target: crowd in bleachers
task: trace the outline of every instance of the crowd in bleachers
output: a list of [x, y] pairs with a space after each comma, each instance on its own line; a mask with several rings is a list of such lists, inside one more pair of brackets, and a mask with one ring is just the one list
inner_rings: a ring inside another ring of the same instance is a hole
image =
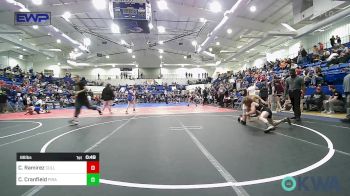
[[[196, 81], [195, 84], [203, 84], [212, 83], [212, 87], [207, 89], [196, 89], [195, 93], [204, 99], [209, 103], [217, 103], [222, 107], [234, 107], [241, 101], [244, 96], [251, 94], [255, 94], [259, 95], [268, 102], [270, 106], [278, 111], [290, 109], [290, 102], [284, 98], [284, 81], [289, 75], [290, 68], [296, 69], [296, 73], [304, 79], [306, 89], [303, 93], [304, 100], [303, 101], [302, 109], [313, 110], [322, 110], [329, 113], [340, 112], [344, 112], [344, 94], [343, 79], [349, 73], [350, 53], [349, 47], [350, 43], [342, 44], [340, 38], [332, 36], [331, 41], [332, 48], [325, 48], [323, 43], [319, 43], [313, 47], [312, 53], [307, 53], [303, 46], [301, 46], [298, 55], [294, 58], [277, 59], [273, 62], [269, 61], [264, 64], [261, 68], [251, 68], [234, 73], [230, 72], [221, 74], [213, 82], [206, 72], [202, 74], [203, 79]], [[63, 78], [55, 78], [50, 75], [45, 75], [42, 73], [36, 73], [31, 69], [27, 72], [23, 71], [18, 65], [12, 68], [10, 66], [0, 70], [0, 102], [8, 101], [8, 105], [12, 110], [17, 111], [30, 106], [34, 106], [38, 103], [50, 103], [55, 109], [55, 106], [62, 108], [74, 105], [74, 82], [68, 72]], [[185, 92], [185, 87], [175, 83], [170, 85], [153, 83], [153, 84], [136, 85], [137, 95], [138, 102], [148, 103], [171, 102], [186, 102], [189, 95]], [[130, 87], [126, 86], [112, 86], [115, 93], [115, 103], [126, 103], [127, 99], [126, 90]], [[94, 104], [100, 104], [100, 95], [95, 95], [90, 91], [88, 95], [89, 100]], [[102, 86], [105, 84], [100, 81], [87, 81], [83, 78], [87, 85], [96, 86]], [[187, 78], [191, 76], [187, 72]], [[4, 108], [0, 108], [2, 113]], [[5, 105], [1, 102], [0, 106]]]
[[7, 95], [6, 103], [9, 108], [14, 111], [20, 111], [28, 107], [33, 106], [37, 103], [45, 102], [46, 103], [59, 103], [63, 108], [63, 105], [69, 105], [73, 103], [72, 96], [73, 91], [72, 86], [73, 81], [68, 73], [64, 78], [55, 78], [50, 75], [45, 76], [43, 73], [34, 73], [32, 69], [27, 72], [23, 71], [18, 65], [12, 68], [10, 66], [0, 70], [0, 88], [3, 93]]
[[267, 62], [260, 68], [252, 68], [234, 73], [230, 73], [220, 74], [218, 78], [214, 80], [212, 89], [210, 90], [217, 99], [220, 106], [225, 106], [224, 104], [228, 99], [234, 107], [236, 101], [240, 101], [240, 98], [248, 94], [258, 94], [277, 110], [290, 110], [290, 103], [288, 99], [284, 100], [284, 81], [289, 75], [290, 68], [296, 69], [297, 74], [303, 78], [305, 83], [306, 89], [303, 95], [303, 102], [302, 109], [313, 110], [319, 110], [330, 114], [336, 112], [345, 112], [345, 101], [343, 81], [344, 77], [350, 73], [350, 53], [349, 49], [350, 43], [345, 44], [341, 44], [341, 40], [335, 38], [335, 42], [331, 42], [333, 48], [325, 48], [322, 43], [314, 46], [312, 53], [308, 54], [305, 49], [301, 45], [298, 56], [292, 59], [288, 58], [284, 59], [278, 59], [274, 62]]
[[[50, 75], [45, 75], [42, 73], [34, 73], [32, 69], [27, 72], [23, 71], [18, 65], [12, 68], [10, 66], [0, 70], [0, 112], [2, 113], [9, 110], [14, 111], [32, 110], [38, 113], [48, 111], [50, 110], [47, 108], [64, 108], [73, 106], [75, 101], [74, 98], [74, 82], [70, 74], [68, 73], [62, 78], [55, 78]], [[136, 85], [137, 93], [137, 98], [139, 102], [146, 103], [172, 102], [176, 103], [185, 101], [185, 94], [182, 92], [186, 87], [175, 83], [170, 85], [164, 84], [158, 84], [155, 82], [154, 84]], [[115, 93], [115, 103], [126, 103], [127, 93], [128, 86], [112, 86]], [[95, 95], [91, 90], [87, 92], [89, 101], [93, 104], [101, 104], [100, 95]], [[83, 76], [82, 81], [91, 86], [101, 86], [105, 83], [98, 81], [87, 81]]]
[[[136, 96], [138, 103], [175, 103], [184, 102], [186, 98], [186, 94], [184, 93], [185, 87], [184, 85], [179, 85], [175, 83], [170, 85], [166, 84], [154, 84], [136, 85], [134, 86], [136, 90]], [[130, 86], [124, 85], [126, 86], [116, 86], [112, 87], [115, 92], [115, 97], [116, 103], [127, 103], [127, 96], [126, 92], [129, 87]]]

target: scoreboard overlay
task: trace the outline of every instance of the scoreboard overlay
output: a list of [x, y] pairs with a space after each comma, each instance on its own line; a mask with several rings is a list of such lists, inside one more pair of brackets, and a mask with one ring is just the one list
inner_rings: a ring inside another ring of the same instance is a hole
[[16, 166], [16, 185], [26, 185], [30, 186], [37, 185], [68, 185], [91, 186], [98, 186], [100, 177], [99, 157], [99, 153], [17, 153]]

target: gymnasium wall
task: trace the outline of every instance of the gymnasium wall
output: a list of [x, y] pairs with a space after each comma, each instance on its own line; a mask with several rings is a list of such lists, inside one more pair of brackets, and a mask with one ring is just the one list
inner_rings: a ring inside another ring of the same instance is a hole
[[302, 42], [304, 45], [305, 49], [310, 49], [315, 45], [320, 42], [325, 43], [327, 48], [331, 47], [329, 38], [330, 39], [332, 35], [336, 36], [337, 35], [342, 38], [342, 43], [346, 43], [350, 41], [349, 39], [350, 33], [350, 26], [349, 19], [350, 21], [350, 16], [348, 16], [341, 21], [337, 23], [331, 25], [325, 28], [324, 27], [324, 31], [316, 31], [302, 38]]
[[160, 68], [139, 68], [139, 74], [143, 73], [141, 74], [143, 74], [143, 78], [158, 78], [158, 77], [160, 73]]
[[27, 70], [33, 66], [33, 63], [29, 60], [25, 59], [27, 58], [25, 56], [24, 59], [19, 59], [17, 54], [17, 56], [14, 54], [10, 52], [3, 52], [1, 53], [0, 54], [0, 68], [9, 67], [7, 66], [13, 67], [17, 65], [19, 65], [23, 70]]
[[[266, 59], [269, 61], [275, 61], [276, 59], [285, 58], [290, 57], [288, 58], [293, 58], [297, 56], [301, 44], [308, 52], [312, 52], [312, 47], [320, 42], [324, 43], [327, 48], [331, 47], [329, 38], [330, 39], [332, 35], [336, 36], [337, 35], [341, 37], [342, 43], [346, 43], [350, 41], [350, 25], [349, 21], [350, 17], [343, 18], [343, 20], [320, 29], [320, 31], [316, 31], [297, 40], [292, 40], [290, 44], [286, 45], [285, 48], [277, 50], [272, 50], [266, 54]], [[250, 63], [248, 67], [252, 66]]]
[[162, 75], [166, 78], [186, 78], [186, 73], [190, 73], [193, 74], [193, 78], [196, 79], [198, 79], [198, 73], [200, 77], [199, 78], [202, 78], [202, 73], [208, 73], [210, 77], [211, 76], [214, 74], [215, 68], [213, 67], [209, 67], [189, 68], [183, 67], [185, 68], [167, 67], [163, 67], [165, 68], [161, 68]]
[[[93, 80], [97, 79], [99, 73], [101, 79], [105, 79], [110, 78], [115, 80], [117, 75], [119, 79], [121, 72], [120, 68], [114, 68], [110, 66], [100, 67], [94, 68], [96, 67], [90, 67], [74, 69], [71, 65], [71, 69], [62, 69], [62, 67], [69, 67], [62, 63], [59, 67], [55, 61], [56, 60], [49, 60], [46, 62], [37, 62], [34, 67], [34, 71], [41, 72], [46, 69], [53, 70], [55, 75], [60, 77], [64, 76], [68, 72], [74, 75], [79, 75], [84, 76], [88, 79]], [[164, 78], [177, 79], [186, 78], [186, 73], [192, 73], [194, 80], [198, 78], [199, 73], [201, 78], [203, 73], [208, 73], [211, 77], [215, 72], [215, 67], [195, 68], [178, 68], [174, 67], [158, 68], [136, 68], [134, 67], [131, 73], [132, 76], [136, 78], [139, 74], [143, 73], [143, 78], [157, 78], [161, 72]]]

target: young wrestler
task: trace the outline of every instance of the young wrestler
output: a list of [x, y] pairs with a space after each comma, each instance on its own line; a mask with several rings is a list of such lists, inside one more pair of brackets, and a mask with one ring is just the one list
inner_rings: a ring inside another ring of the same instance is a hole
[[244, 125], [246, 124], [247, 117], [251, 116], [252, 115], [257, 115], [259, 119], [260, 120], [265, 123], [267, 127], [264, 132], [267, 133], [274, 129], [280, 124], [284, 122], [287, 122], [288, 124], [292, 124], [291, 123], [289, 118], [285, 118], [281, 120], [273, 120], [272, 117], [272, 111], [267, 107], [267, 103], [258, 96], [248, 96], [243, 99], [243, 104], [244, 104], [246, 108], [246, 112], [240, 117], [239, 117], [238, 121]]

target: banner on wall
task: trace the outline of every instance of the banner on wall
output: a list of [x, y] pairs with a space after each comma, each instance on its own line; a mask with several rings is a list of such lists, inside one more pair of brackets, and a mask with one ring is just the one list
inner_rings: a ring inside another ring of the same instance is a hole
[[15, 25], [30, 26], [34, 25], [43, 26], [47, 26], [51, 25], [51, 12], [15, 12], [14, 15], [14, 23]]

